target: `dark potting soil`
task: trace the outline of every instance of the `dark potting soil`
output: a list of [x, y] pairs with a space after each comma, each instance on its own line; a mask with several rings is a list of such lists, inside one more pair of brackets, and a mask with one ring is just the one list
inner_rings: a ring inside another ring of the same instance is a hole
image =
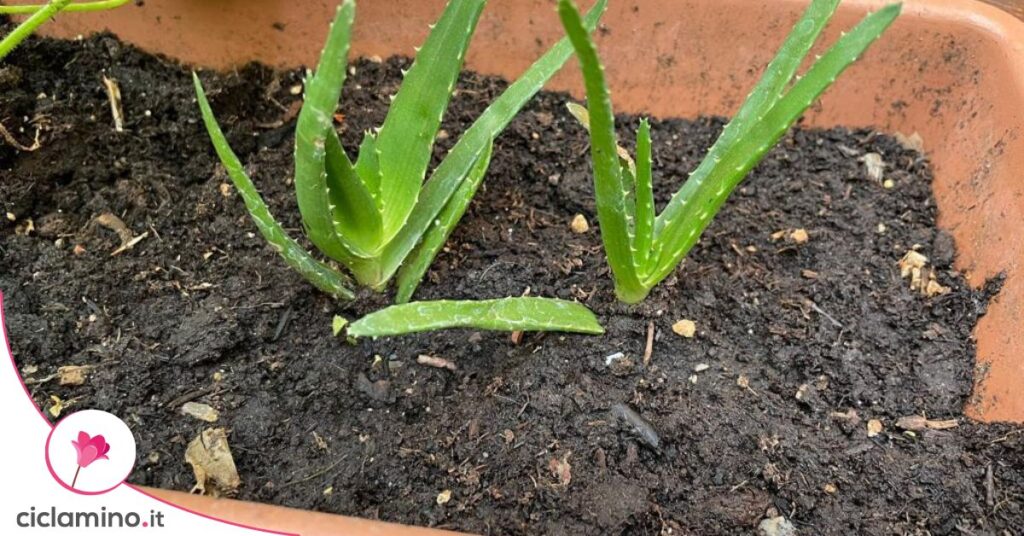
[[[0, 204], [17, 220], [0, 226], [0, 274], [14, 354], [38, 405], [106, 409], [124, 418], [138, 435], [139, 461], [132, 483], [184, 491], [195, 485], [184, 448], [204, 428], [225, 427], [241, 480], [238, 498], [322, 511], [485, 533], [607, 534], [750, 533], [766, 516], [783, 515], [803, 534], [1014, 534], [1024, 526], [1024, 436], [1014, 427], [971, 423], [960, 412], [971, 391], [974, 353], [971, 331], [998, 284], [973, 291], [953, 269], [954, 243], [938, 229], [928, 161], [889, 137], [865, 130], [797, 130], [785, 138], [728, 203], [681, 268], [637, 308], [616, 304], [596, 228], [585, 133], [565, 111], [566, 94], [541, 94], [499, 139], [486, 182], [417, 298], [488, 298], [523, 294], [578, 299], [594, 309], [609, 332], [599, 337], [528, 333], [515, 345], [507, 334], [449, 331], [349, 345], [329, 335], [332, 314], [358, 317], [388, 303], [388, 296], [367, 295], [353, 304], [337, 304], [293, 274], [257, 234], [201, 129], [188, 70], [101, 36], [78, 42], [33, 40], [11, 55], [0, 73], [0, 120], [26, 146], [40, 128], [40, 148], [32, 153], [0, 146]], [[292, 185], [292, 139], [300, 74], [252, 66], [230, 74], [203, 73], [214, 108], [277, 217], [300, 237]], [[356, 63], [338, 117], [344, 145], [353, 152], [364, 129], [380, 124], [406, 59]], [[713, 141], [722, 120], [655, 120], [657, 198], [663, 204]], [[505, 85], [504, 81], [466, 74], [446, 118], [438, 156]], [[948, 294], [925, 297], [901, 277], [897, 262], [912, 246], [929, 258]], [[102, 76], [120, 83], [126, 131], [115, 133]], [[117, 216], [141, 242], [115, 256], [121, 239], [95, 219], [106, 212]], [[913, 414], [958, 423], [951, 429], [904, 431], [895, 422]], [[868, 178], [860, 158], [871, 151], [882, 156], [893, 189]], [[185, 401], [209, 404], [221, 414], [213, 425], [179, 413]], [[635, 411], [660, 436], [656, 449], [625, 419], [620, 404]], [[53, 375], [63, 365], [91, 366], [82, 385], [61, 385]], [[455, 372], [416, 364], [421, 353], [457, 363]], [[698, 334], [687, 340], [670, 329], [681, 318], [695, 321]], [[590, 219], [592, 230], [574, 235], [569, 223], [578, 212]], [[642, 363], [649, 322], [655, 327], [652, 357]], [[621, 136], [628, 141], [636, 120], [623, 117]], [[810, 237], [801, 245], [789, 234], [804, 228]], [[881, 420], [882, 432], [868, 436], [870, 419]], [[625, 359], [606, 366], [606, 357], [619, 351]]]

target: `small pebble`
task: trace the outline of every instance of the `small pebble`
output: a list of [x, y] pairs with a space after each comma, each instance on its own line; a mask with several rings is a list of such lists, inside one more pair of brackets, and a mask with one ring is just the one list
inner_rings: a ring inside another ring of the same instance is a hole
[[571, 229], [574, 233], [579, 234], [583, 234], [589, 231], [589, 224], [586, 218], [581, 214], [577, 214], [573, 219], [571, 223]]
[[709, 369], [710, 365], [704, 363], [700, 363], [694, 367], [694, 372], [700, 373]]
[[692, 320], [686, 319], [682, 319], [673, 324], [672, 329], [676, 334], [686, 338], [692, 338], [695, 336], [696, 326]]
[[867, 437], [874, 437], [880, 434], [883, 430], [883, 425], [881, 421], [877, 419], [870, 419], [867, 424]]
[[790, 233], [790, 239], [797, 244], [806, 244], [809, 240], [809, 236], [806, 230], [801, 228], [795, 230]]
[[436, 498], [436, 503], [439, 505], [443, 505], [449, 502], [451, 498], [452, 494], [451, 490], [445, 490], [441, 491]]
[[758, 533], [762, 536], [796, 536], [796, 530], [793, 524], [783, 516], [769, 518], [762, 520], [758, 527]]

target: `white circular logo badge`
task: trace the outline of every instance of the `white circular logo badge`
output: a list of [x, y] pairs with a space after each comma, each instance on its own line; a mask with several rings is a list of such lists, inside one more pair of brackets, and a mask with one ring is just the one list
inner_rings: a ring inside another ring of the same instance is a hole
[[105, 493], [117, 487], [130, 475], [136, 459], [136, 444], [132, 432], [121, 419], [108, 412], [90, 409], [73, 413], [60, 420], [51, 431], [46, 444], [46, 462], [52, 476], [65, 488], [80, 494], [93, 495]]

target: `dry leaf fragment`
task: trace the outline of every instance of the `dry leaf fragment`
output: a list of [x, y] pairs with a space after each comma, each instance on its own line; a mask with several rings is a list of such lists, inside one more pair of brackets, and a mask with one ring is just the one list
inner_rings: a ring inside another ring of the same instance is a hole
[[914, 250], [910, 250], [902, 257], [898, 263], [902, 278], [910, 278], [910, 286], [911, 290], [916, 290], [928, 297], [949, 293], [951, 289], [938, 283], [934, 269], [925, 270], [925, 267], [928, 262], [928, 258]]
[[789, 236], [790, 239], [797, 244], [806, 244], [809, 240], [809, 233], [804, 229], [800, 228], [792, 231]]
[[696, 326], [694, 321], [687, 319], [682, 319], [673, 324], [672, 328], [673, 332], [680, 336], [687, 338], [692, 338], [695, 336]]
[[880, 183], [883, 182], [884, 172], [886, 165], [880, 154], [871, 152], [873, 153], [867, 153], [858, 159], [864, 163], [867, 175], [873, 181]]
[[881, 421], [877, 419], [870, 419], [867, 424], [867, 437], [874, 437], [880, 434], [883, 430], [883, 425]]
[[70, 365], [59, 367], [57, 371], [59, 385], [70, 386], [78, 386], [84, 384], [88, 371], [93, 367], [87, 366], [81, 366]]
[[196, 480], [196, 484], [192, 491], [207, 495], [218, 496], [235, 492], [241, 483], [228, 443], [225, 428], [204, 429], [201, 434], [190, 442], [185, 453], [185, 461], [192, 466]]
[[26, 236], [35, 231], [35, 227], [34, 222], [31, 218], [26, 218], [16, 225], [15, 230], [15, 234], [19, 236]]
[[572, 480], [571, 470], [571, 466], [567, 459], [571, 456], [571, 452], [567, 452], [561, 459], [557, 458], [552, 458], [549, 462], [549, 469], [558, 481], [556, 485], [562, 488], [567, 488]]
[[956, 419], [942, 420], [930, 420], [922, 416], [914, 415], [902, 417], [896, 421], [896, 426], [904, 430], [919, 431], [928, 429], [935, 430], [944, 430], [957, 427], [959, 423]]
[[899, 132], [895, 133], [894, 137], [899, 144], [905, 149], [921, 152], [924, 151], [923, 139], [919, 133], [915, 131], [911, 134], [909, 136]]
[[923, 268], [928, 261], [928, 258], [914, 250], [910, 250], [902, 257], [898, 263], [901, 271], [901, 276], [905, 278], [912, 275], [915, 269], [919, 270]]
[[59, 417], [64, 408], [63, 401], [59, 397], [55, 395], [50, 396], [51, 401], [51, 405], [48, 411], [52, 417], [56, 418]]
[[212, 423], [217, 421], [219, 417], [219, 413], [212, 407], [206, 404], [194, 402], [185, 402], [180, 409], [181, 413], [198, 419], [203, 421]]
[[572, 231], [577, 234], [581, 234], [585, 233], [589, 231], [589, 224], [586, 218], [581, 214], [576, 214], [572, 220], [570, 226]]

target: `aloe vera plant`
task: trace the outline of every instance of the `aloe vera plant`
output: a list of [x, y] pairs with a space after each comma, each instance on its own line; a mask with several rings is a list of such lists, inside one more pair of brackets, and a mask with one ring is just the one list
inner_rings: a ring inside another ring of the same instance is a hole
[[641, 121], [638, 131], [635, 162], [617, 143], [612, 107], [598, 53], [571, 0], [559, 0], [559, 15], [578, 56], [585, 83], [588, 108], [570, 104], [570, 110], [589, 130], [597, 209], [602, 239], [614, 279], [617, 297], [628, 304], [642, 301], [651, 289], [671, 274], [694, 245], [730, 194], [812, 103], [887, 29], [901, 11], [901, 4], [893, 4], [871, 14], [841, 38], [800, 77], [795, 74], [839, 4], [839, 0], [813, 0], [767, 68], [764, 75], [703, 160], [660, 213], [656, 214], [652, 185], [651, 129], [647, 121]]
[[48, 3], [43, 5], [28, 5], [0, 6], [0, 15], [7, 15], [26, 14], [30, 16], [0, 41], [0, 59], [5, 57], [40, 26], [57, 14], [63, 11], [70, 12], [81, 12], [98, 11], [116, 8], [128, 2], [130, 0], [105, 0], [77, 3], [73, 3], [69, 0], [52, 0]]
[[[355, 2], [346, 0], [339, 6], [316, 72], [307, 76], [304, 104], [297, 120], [295, 154], [295, 193], [309, 240], [325, 255], [343, 265], [359, 284], [381, 291], [397, 275], [397, 302], [408, 302], [427, 269], [468, 206], [488, 169], [494, 140], [531, 97], [556, 73], [572, 55], [572, 46], [566, 38], [555, 45], [501, 94], [463, 134], [449, 153], [424, 182], [433, 146], [474, 30], [487, 0], [451, 0], [434, 26], [404, 78], [381, 128], [364, 134], [356, 160], [351, 160], [340, 142], [332, 122], [345, 78], [350, 36], [355, 14]], [[198, 77], [194, 80], [201, 112], [216, 150], [263, 236], [279, 251], [289, 265], [322, 290], [341, 298], [352, 298], [353, 290], [343, 273], [318, 260], [289, 237], [272, 216], [216, 122]], [[598, 0], [582, 24], [586, 32], [595, 28], [608, 0]]]

